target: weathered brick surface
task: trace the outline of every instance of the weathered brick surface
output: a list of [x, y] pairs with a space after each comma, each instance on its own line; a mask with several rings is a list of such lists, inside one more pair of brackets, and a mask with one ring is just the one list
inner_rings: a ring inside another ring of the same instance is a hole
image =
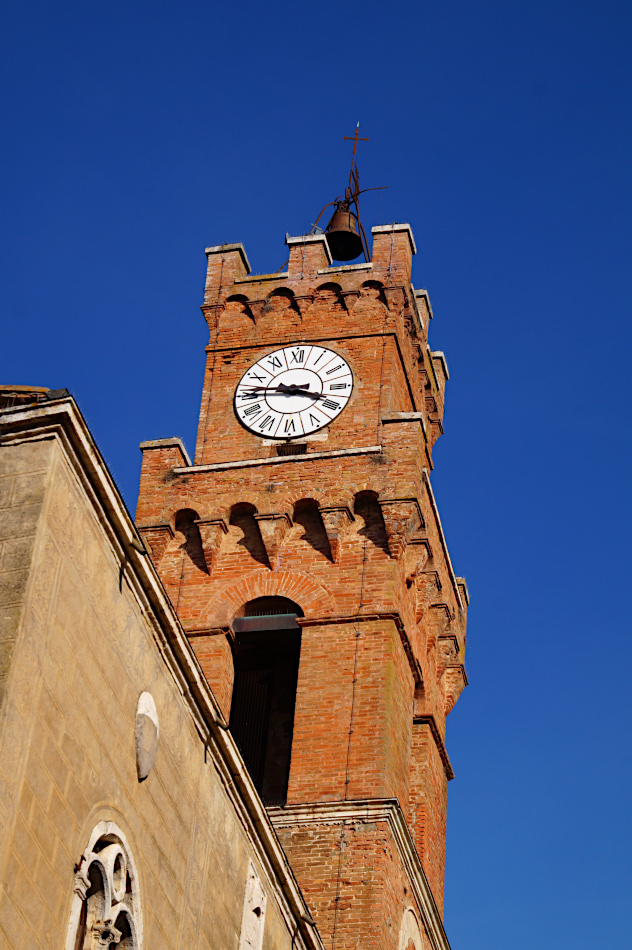
[[412, 721], [407, 712], [412, 706], [414, 681], [395, 625], [392, 621], [374, 622], [305, 626], [303, 630], [288, 799], [288, 803], [370, 798], [398, 798], [406, 807], [409, 793], [409, 754]]
[[414, 904], [407, 875], [387, 822], [346, 821], [337, 824], [315, 823], [296, 828], [278, 827], [278, 834], [309, 904], [325, 945], [344, 950], [398, 948], [401, 921], [407, 908]]
[[[409, 822], [438, 906], [443, 897], [447, 771], [436, 745], [444, 742], [446, 717], [464, 685], [465, 594], [454, 578], [429, 481], [434, 443], [441, 433], [446, 373], [444, 358], [428, 349], [429, 301], [410, 284], [413, 243], [408, 228], [399, 226], [374, 234], [372, 263], [328, 269], [322, 241], [291, 242], [288, 272], [275, 275], [249, 275], [240, 246], [219, 247], [209, 252], [203, 313], [210, 329], [194, 466], [188, 467], [174, 446], [145, 446], [136, 522], [149, 541], [156, 566], [224, 711], [230, 708], [232, 668], [227, 644], [220, 635], [250, 599], [278, 595], [297, 602], [304, 614], [288, 803], [396, 798]], [[354, 374], [354, 392], [342, 414], [324, 431], [306, 439], [306, 454], [279, 459], [275, 445], [243, 429], [232, 410], [234, 389], [249, 365], [275, 349], [297, 341], [316, 342], [344, 355]], [[284, 833], [292, 864], [311, 899], [326, 904], [331, 898], [334, 845], [328, 829], [318, 841]], [[383, 932], [386, 894], [398, 875], [381, 861], [379, 900], [360, 875], [347, 894], [365, 928], [387, 947], [397, 940], [397, 926]], [[251, 533], [230, 518], [235, 504], [250, 504], [262, 527]], [[312, 499], [322, 513], [309, 524], [300, 518], [296, 505]], [[359, 851], [383, 848], [366, 828], [357, 837]], [[200, 526], [200, 539], [181, 525], [185, 509]], [[418, 717], [432, 717], [436, 736], [429, 739]], [[392, 919], [403, 913], [402, 894], [395, 901]], [[222, 468], [229, 461], [249, 464]]]

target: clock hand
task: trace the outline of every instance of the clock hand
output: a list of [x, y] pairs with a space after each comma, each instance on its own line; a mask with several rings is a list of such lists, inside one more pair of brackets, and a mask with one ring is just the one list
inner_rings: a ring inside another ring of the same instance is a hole
[[274, 393], [279, 393], [293, 395], [309, 395], [317, 398], [316, 394], [306, 392], [311, 385], [308, 383], [300, 385], [294, 384], [287, 386], [282, 383], [276, 387], [254, 386], [249, 387], [251, 393], [265, 393], [269, 392]]

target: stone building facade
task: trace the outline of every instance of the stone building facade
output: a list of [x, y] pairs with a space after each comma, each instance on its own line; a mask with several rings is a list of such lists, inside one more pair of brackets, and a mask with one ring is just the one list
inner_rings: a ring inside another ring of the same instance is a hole
[[445, 745], [445, 720], [466, 683], [464, 664], [467, 587], [452, 567], [431, 484], [432, 447], [441, 433], [447, 361], [429, 346], [430, 298], [410, 284], [414, 239], [408, 224], [374, 228], [372, 261], [334, 268], [323, 234], [290, 238], [287, 272], [253, 276], [242, 244], [207, 248], [208, 267], [203, 309], [209, 332], [196, 451], [192, 462], [179, 438], [145, 442], [136, 520], [133, 524], [73, 399], [65, 392], [5, 386], [0, 396], [0, 948], [167, 950], [449, 950], [442, 922], [447, 790], [452, 771]]

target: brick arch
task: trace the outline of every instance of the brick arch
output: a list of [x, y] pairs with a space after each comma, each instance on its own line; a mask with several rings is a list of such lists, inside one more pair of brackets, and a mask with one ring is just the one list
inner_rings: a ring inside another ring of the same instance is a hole
[[325, 492], [318, 490], [315, 486], [310, 488], [300, 487], [283, 496], [279, 504], [279, 510], [291, 512], [298, 501], [306, 499], [314, 499], [320, 506], [328, 503]]
[[289, 300], [293, 300], [295, 296], [294, 291], [288, 287], [284, 286], [273, 289], [268, 295], [268, 299], [279, 296], [288, 298]]
[[301, 607], [306, 617], [328, 616], [336, 614], [336, 606], [334, 598], [328, 589], [314, 582], [306, 573], [286, 571], [284, 572], [254, 572], [247, 575], [238, 582], [227, 587], [214, 598], [208, 608], [204, 622], [212, 626], [221, 626], [230, 622], [238, 609], [248, 602], [258, 597], [281, 596], [293, 601]]

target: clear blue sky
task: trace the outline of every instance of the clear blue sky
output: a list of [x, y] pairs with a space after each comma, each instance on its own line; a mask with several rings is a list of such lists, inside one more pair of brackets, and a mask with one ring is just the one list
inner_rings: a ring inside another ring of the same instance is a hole
[[200, 312], [206, 245], [243, 240], [255, 272], [277, 269], [285, 259], [284, 234], [307, 231], [323, 204], [342, 190], [348, 170], [348, 136], [358, 120], [369, 141], [358, 160], [363, 184], [390, 188], [363, 201], [366, 224], [410, 221], [418, 243], [413, 282], [429, 290], [434, 306], [431, 345], [446, 352], [450, 370], [444, 435], [436, 448], [434, 482], [455, 566], [470, 585], [469, 686], [449, 719], [448, 746], [457, 778], [450, 784], [446, 924], [454, 950], [630, 948], [631, 721], [630, 540], [631, 283], [630, 279], [631, 5], [621, 2], [460, 2], [322, 3], [115, 2], [23, 2], [4, 5], [0, 44], [2, 81], [1, 381], [69, 388], [77, 399], [132, 511], [136, 502], [140, 440], [178, 434], [193, 448], [207, 330]]

